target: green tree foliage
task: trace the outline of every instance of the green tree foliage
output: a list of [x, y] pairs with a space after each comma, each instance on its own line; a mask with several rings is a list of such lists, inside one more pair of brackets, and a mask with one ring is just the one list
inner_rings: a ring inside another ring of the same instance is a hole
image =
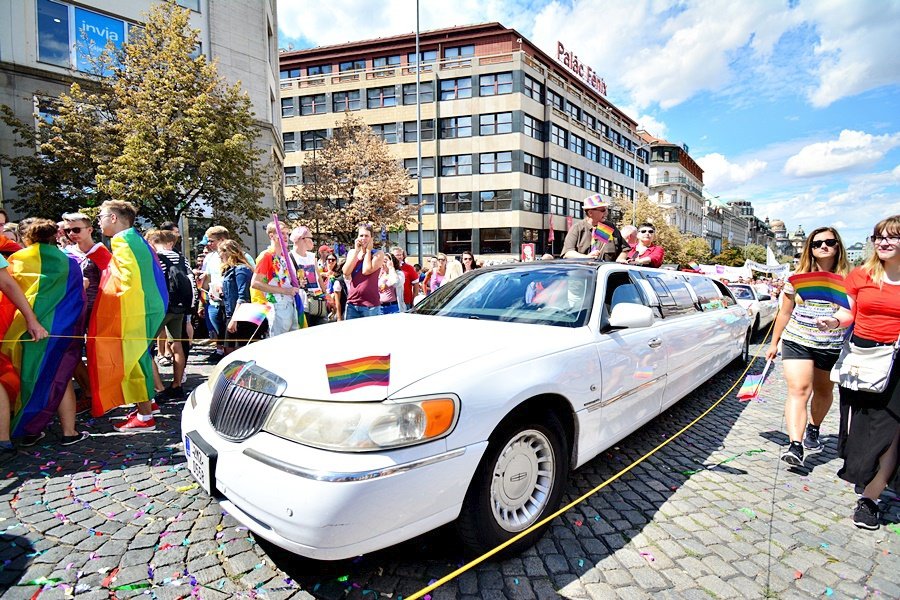
[[711, 246], [706, 238], [692, 237], [685, 239], [682, 245], [682, 253], [679, 262], [680, 265], [685, 266], [691, 262], [695, 262], [701, 264], [709, 264], [712, 257]]
[[764, 246], [757, 244], [749, 244], [743, 247], [742, 252], [745, 259], [757, 262], [762, 264], [766, 264], [767, 256], [766, 248]]
[[[636, 204], [636, 218], [634, 222], [638, 225], [645, 222], [650, 223], [655, 227], [655, 242], [664, 248], [664, 263], [679, 263], [682, 256], [682, 246], [685, 238], [677, 228], [668, 224], [666, 218], [666, 210], [648, 199], [646, 195], [639, 194]], [[617, 226], [621, 227], [632, 222], [633, 205], [630, 200], [623, 198], [614, 201], [614, 205], [620, 209], [622, 217]]]
[[61, 213], [79, 207], [93, 207], [110, 198], [127, 200], [138, 206], [141, 216], [157, 224], [184, 216], [199, 217], [211, 209], [213, 221], [246, 233], [249, 220], [265, 218], [260, 202], [265, 166], [260, 164], [261, 151], [253, 145], [257, 136], [250, 100], [239, 84], [229, 85], [218, 75], [216, 65], [194, 51], [199, 45], [199, 31], [189, 27], [189, 11], [167, 1], [151, 8], [141, 31], [117, 52], [109, 45], [94, 65], [94, 73], [107, 73], [108, 77], [91, 76], [84, 86], [75, 83], [57, 100], [55, 117], [49, 121], [38, 116], [38, 129], [15, 118], [13, 111], [3, 105], [0, 117], [15, 132], [19, 148], [38, 148], [38, 153], [0, 157], [11, 168], [19, 198], [12, 202], [16, 209], [56, 219]]
[[356, 235], [359, 222], [372, 222], [377, 227], [385, 226], [388, 230], [396, 231], [415, 221], [416, 207], [401, 202], [402, 196], [410, 193], [412, 185], [409, 175], [384, 141], [379, 137], [358, 117], [347, 112], [331, 138], [325, 141], [321, 150], [307, 154], [302, 168], [305, 184], [292, 190], [292, 199], [298, 201], [300, 222], [337, 241], [350, 244]]
[[718, 265], [739, 267], [743, 266], [746, 260], [740, 247], [732, 246], [723, 240], [723, 244], [721, 253], [712, 257], [711, 262]]

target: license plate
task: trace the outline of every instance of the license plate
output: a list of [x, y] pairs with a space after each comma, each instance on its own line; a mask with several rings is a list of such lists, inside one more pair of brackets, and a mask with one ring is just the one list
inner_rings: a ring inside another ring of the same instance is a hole
[[203, 440], [195, 430], [186, 434], [184, 438], [184, 445], [188, 468], [192, 475], [199, 484], [208, 494], [212, 495], [214, 487], [214, 471], [217, 452]]

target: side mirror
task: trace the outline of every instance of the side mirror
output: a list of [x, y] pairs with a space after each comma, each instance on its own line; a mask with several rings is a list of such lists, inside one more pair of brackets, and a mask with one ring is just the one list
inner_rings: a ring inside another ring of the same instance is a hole
[[772, 299], [772, 297], [768, 294], [759, 294], [758, 296], [758, 300], [761, 301], [768, 301]]
[[654, 315], [651, 308], [641, 304], [627, 303], [619, 303], [612, 310], [608, 323], [610, 327], [619, 328], [639, 328], [650, 327], [654, 322]]

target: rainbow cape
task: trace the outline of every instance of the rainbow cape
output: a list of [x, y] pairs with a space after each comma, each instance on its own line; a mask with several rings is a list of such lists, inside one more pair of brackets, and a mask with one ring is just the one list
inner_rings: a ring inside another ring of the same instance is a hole
[[843, 276], [834, 273], [824, 272], [813, 272], [794, 275], [788, 278], [796, 293], [806, 302], [813, 300], [827, 301], [850, 310], [849, 300], [847, 295]]
[[366, 386], [388, 386], [390, 371], [390, 355], [384, 356], [372, 356], [336, 363], [326, 364], [326, 371], [331, 394], [349, 391]]
[[85, 295], [81, 271], [76, 261], [71, 259], [54, 245], [34, 244], [11, 255], [9, 270], [23, 291], [39, 321], [51, 336], [38, 342], [32, 342], [26, 330], [25, 319], [8, 298], [0, 299], [0, 331], [4, 337], [0, 348], [0, 380], [10, 396], [12, 417], [10, 430], [13, 437], [39, 434], [55, 414], [77, 362], [81, 357]]
[[148, 349], [152, 339], [156, 336], [165, 315], [168, 299], [167, 286], [155, 253], [135, 229], [131, 228], [113, 237], [111, 243], [112, 251], [108, 264], [102, 274], [100, 284], [88, 330], [87, 355], [93, 400], [92, 416], [100, 416], [119, 405], [150, 400], [154, 394], [151, 359]]

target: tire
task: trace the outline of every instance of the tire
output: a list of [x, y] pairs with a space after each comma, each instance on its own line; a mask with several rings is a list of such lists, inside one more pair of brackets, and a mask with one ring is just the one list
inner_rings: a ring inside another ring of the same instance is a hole
[[754, 335], [760, 332], [760, 318], [759, 314], [757, 314], [752, 329], [752, 331]]
[[745, 336], [740, 355], [734, 359], [733, 364], [736, 366], [743, 367], [750, 363], [750, 343], [754, 328], [751, 327], [747, 332]]
[[[549, 412], [503, 422], [490, 438], [488, 448], [477, 469], [466, 495], [456, 529], [467, 550], [479, 555], [506, 541], [555, 511], [559, 505], [569, 469], [569, 449], [563, 429], [557, 417]], [[514, 555], [532, 545], [539, 539], [543, 527], [504, 549], [500, 555]]]

